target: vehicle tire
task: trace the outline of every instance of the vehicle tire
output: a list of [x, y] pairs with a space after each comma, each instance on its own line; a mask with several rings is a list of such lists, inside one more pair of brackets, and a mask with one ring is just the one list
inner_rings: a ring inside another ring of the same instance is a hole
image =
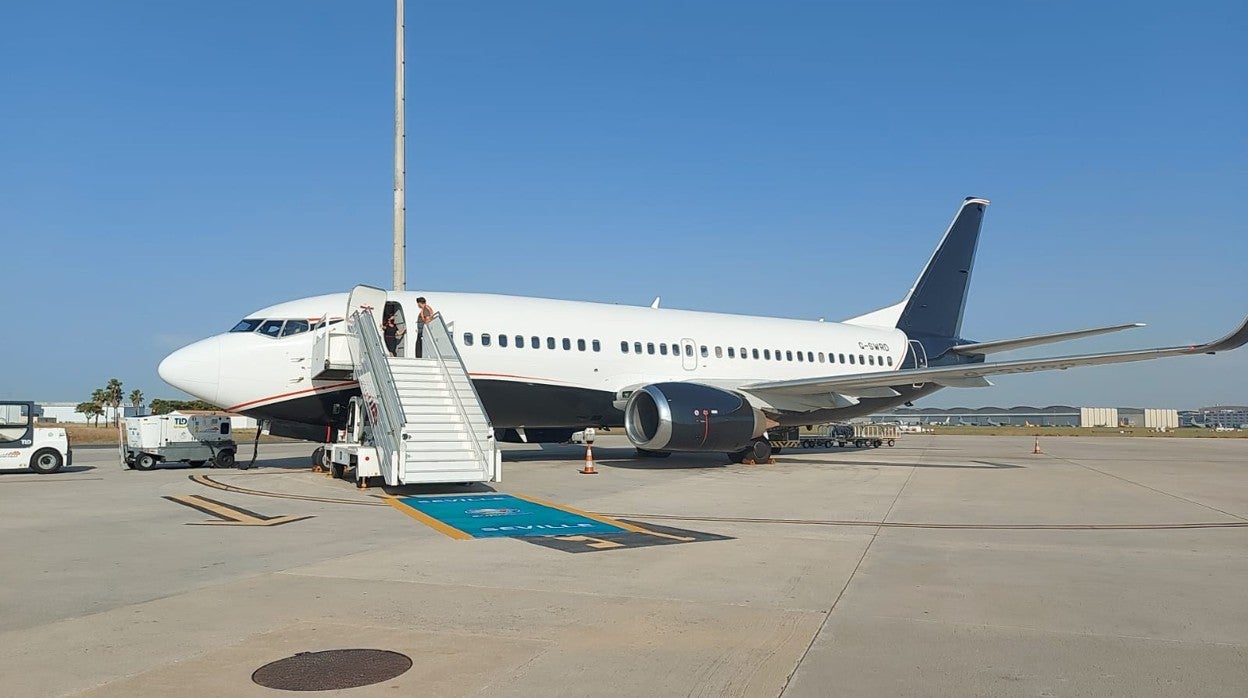
[[192, 460], [188, 462], [191, 468], [196, 468], [203, 467], [207, 461], [201, 460]]
[[338, 463], [331, 463], [329, 467], [331, 475], [333, 479], [343, 479], [345, 472], [345, 465]]
[[831, 448], [833, 444], [829, 441], [826, 440], [821, 442], [820, 446], [825, 449]]
[[135, 461], [135, 468], [144, 471], [149, 471], [154, 469], [158, 462], [155, 456], [145, 453], [136, 456]]
[[229, 468], [235, 466], [235, 461], [234, 452], [229, 449], [218, 451], [214, 459], [214, 466], [220, 468]]
[[313, 466], [318, 467], [325, 467], [325, 448], [322, 445], [314, 450], [311, 456]]
[[873, 440], [871, 444], [872, 448], [880, 448], [882, 445], [882, 441], [877, 439], [878, 440]]
[[50, 474], [58, 471], [64, 466], [64, 460], [60, 453], [54, 449], [46, 448], [40, 450], [33, 454], [29, 464], [30, 469], [37, 473], [44, 474]]
[[781, 449], [773, 449], [769, 441], [760, 438], [753, 441], [752, 448], [746, 453], [747, 457], [752, 456], [756, 463], [765, 463], [770, 460], [773, 453], [778, 453]]
[[636, 456], [640, 458], [666, 458], [670, 456], [672, 452], [645, 450], [647, 449], [636, 448]]
[[894, 445], [894, 441], [893, 439], [889, 439], [887, 442], [887, 444], [889, 447], [893, 447]]

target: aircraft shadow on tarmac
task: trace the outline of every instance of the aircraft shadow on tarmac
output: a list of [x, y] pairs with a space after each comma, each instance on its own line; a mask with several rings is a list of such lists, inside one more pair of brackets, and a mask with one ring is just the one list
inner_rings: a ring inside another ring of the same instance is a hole
[[913, 463], [878, 461], [840, 460], [821, 460], [806, 459], [799, 461], [778, 461], [796, 464], [827, 465], [874, 466], [920, 468], [969, 469], [986, 469], [990, 470], [1007, 469], [1017, 469], [1026, 468], [1022, 465], [975, 460], [968, 463]]
[[[78, 473], [91, 471], [96, 469], [96, 466], [86, 465], [80, 465], [78, 466], [67, 466], [53, 473], [57, 475]], [[0, 476], [11, 475], [31, 475], [37, 473], [27, 468], [15, 468], [13, 469], [0, 469]]]

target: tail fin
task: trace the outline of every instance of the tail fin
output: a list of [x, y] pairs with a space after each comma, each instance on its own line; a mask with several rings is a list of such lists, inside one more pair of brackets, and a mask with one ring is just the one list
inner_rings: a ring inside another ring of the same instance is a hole
[[922, 336], [954, 338], [959, 336], [976, 249], [987, 200], [969, 196], [963, 203], [934, 253], [916, 282], [902, 302], [846, 321], [851, 324], [885, 326], [895, 326], [911, 337]]

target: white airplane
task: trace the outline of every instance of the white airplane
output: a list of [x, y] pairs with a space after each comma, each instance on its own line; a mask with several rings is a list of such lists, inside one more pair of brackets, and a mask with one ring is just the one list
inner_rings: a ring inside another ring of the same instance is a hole
[[[641, 307], [485, 294], [437, 292], [388, 292], [385, 310], [414, 319], [417, 296], [426, 295], [448, 325], [500, 441], [561, 442], [585, 427], [622, 427], [641, 455], [665, 455], [672, 452], [726, 452], [735, 462], [750, 456], [764, 461], [770, 454], [765, 429], [842, 421], [907, 404], [944, 387], [984, 387], [991, 376], [1229, 351], [1248, 342], [1248, 319], [1227, 337], [1201, 345], [987, 363], [989, 354], [1139, 327], [1128, 324], [986, 342], [962, 339], [962, 318], [986, 200], [967, 197], [914, 286], [900, 303], [839, 323], [734, 315], [660, 308], [657, 303]], [[318, 321], [333, 322], [348, 313], [348, 293], [337, 293], [281, 303], [250, 313], [233, 329], [177, 350], [159, 365], [159, 375], [170, 385], [228, 410], [269, 421], [272, 433], [322, 442], [344, 424], [347, 403], [360, 389], [352, 379], [314, 379], [307, 369]]]

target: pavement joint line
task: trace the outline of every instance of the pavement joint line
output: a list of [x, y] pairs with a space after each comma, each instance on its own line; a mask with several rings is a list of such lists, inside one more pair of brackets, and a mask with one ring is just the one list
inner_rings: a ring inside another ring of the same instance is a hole
[[1139, 636], [1113, 633], [1101, 633], [1063, 630], [1025, 626], [984, 623], [884, 615], [865, 615], [860, 617], [883, 620], [904, 621], [929, 624], [990, 629], [997, 630], [1025, 631], [1049, 635], [1105, 638], [1174, 644], [1213, 646], [1237, 648], [1248, 648], [1248, 642], [1226, 642], [1199, 640], [1200, 639], [1187, 640], [1175, 638]]
[[924, 449], [917, 457], [906, 479], [899, 488], [892, 502], [882, 518], [881, 526], [876, 528], [851, 572], [814, 633], [805, 649], [786, 678], [779, 695], [782, 698], [792, 684], [792, 679], [801, 668], [813, 647], [826, 628], [827, 624], [840, 601], [852, 582], [882, 529], [882, 523], [888, 518], [916, 471], [927, 449]]
[[1214, 511], [1248, 524], [1248, 518], [1225, 511], [1213, 506], [1143, 484], [1118, 475], [1106, 472], [1094, 467], [1080, 463], [1071, 459], [1059, 458], [1061, 460], [1076, 466], [1132, 485], [1200, 507]]
[[996, 524], [901, 522], [849, 520], [783, 519], [761, 518], [666, 515], [661, 514], [604, 512], [604, 516], [629, 518], [688, 521], [759, 524], [808, 525], [843, 527], [868, 527], [948, 530], [1034, 530], [1038, 531], [1069, 530], [1087, 530], [1091, 531], [1112, 530], [1138, 531], [1143, 530], [1176, 530], [1218, 528], [1248, 528], [1248, 521], [1218, 522], [1159, 523], [1151, 524]]

